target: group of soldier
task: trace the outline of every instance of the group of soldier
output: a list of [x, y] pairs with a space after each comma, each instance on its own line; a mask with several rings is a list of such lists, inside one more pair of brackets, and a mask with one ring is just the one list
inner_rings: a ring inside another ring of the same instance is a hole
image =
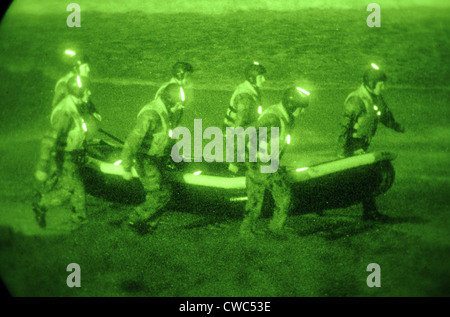
[[[35, 174], [39, 185], [38, 198], [32, 206], [40, 227], [45, 227], [45, 215], [50, 206], [69, 200], [72, 211], [72, 222], [82, 224], [87, 221], [84, 185], [79, 172], [86, 159], [86, 119], [90, 118], [98, 122], [103, 119], [91, 102], [89, 84], [89, 60], [79, 52], [67, 50], [64, 55], [71, 63], [71, 71], [57, 82], [50, 119], [51, 127], [42, 140], [41, 153]], [[136, 124], [123, 145], [121, 158], [123, 170], [122, 176], [126, 181], [132, 178], [132, 169], [134, 167], [146, 192], [145, 202], [134, 208], [126, 221], [128, 227], [143, 235], [156, 229], [164, 207], [171, 198], [170, 188], [160, 164], [165, 161], [170, 143], [169, 132], [179, 124], [187, 99], [184, 89], [190, 85], [190, 77], [194, 70], [191, 64], [179, 61], [172, 67], [172, 78], [159, 89], [154, 98], [138, 112]], [[266, 68], [256, 61], [245, 67], [245, 81], [238, 86], [233, 93], [223, 121], [223, 128], [252, 127], [278, 128], [279, 158], [284, 154], [286, 138], [297, 122], [296, 118], [309, 106], [310, 93], [300, 87], [290, 87], [283, 92], [280, 102], [262, 110], [261, 89], [264, 85]], [[378, 122], [398, 132], [404, 132], [404, 127], [396, 121], [381, 95], [387, 78], [385, 72], [373, 63], [364, 74], [362, 85], [345, 99], [339, 139], [339, 158], [363, 154], [367, 151], [377, 128]], [[291, 205], [291, 192], [283, 168], [273, 173], [260, 173], [259, 162], [229, 163], [229, 174], [245, 174], [248, 199], [239, 232], [240, 236], [251, 239], [262, 232], [256, 230], [266, 190], [270, 192], [275, 202], [274, 212], [268, 228], [270, 233], [278, 236], [285, 234], [285, 224]], [[363, 200], [363, 220], [385, 220], [387, 216], [377, 211], [374, 197], [370, 195]], [[58, 187], [58, 194], [53, 194]]]

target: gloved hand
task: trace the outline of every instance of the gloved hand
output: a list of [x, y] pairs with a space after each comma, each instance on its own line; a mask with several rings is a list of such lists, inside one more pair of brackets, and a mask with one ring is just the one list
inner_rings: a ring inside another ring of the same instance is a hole
[[95, 119], [100, 122], [101, 120], [102, 122], [102, 118], [100, 114], [96, 112], [95, 112], [92, 114]]
[[355, 151], [354, 151], [353, 155], [360, 155], [365, 154], [365, 151], [363, 149], [359, 149]]
[[47, 180], [48, 176], [49, 175], [45, 172], [40, 170], [37, 170], [34, 175], [37, 181], [38, 180], [39, 182], [43, 182]]
[[239, 167], [232, 163], [230, 163], [228, 167], [228, 170], [235, 174], [239, 171]]
[[183, 110], [185, 108], [183, 104], [182, 103], [178, 103], [171, 108], [170, 109], [171, 112], [174, 113], [178, 111]]
[[130, 172], [132, 171], [124, 171], [122, 175], [122, 178], [127, 181], [130, 181], [133, 177], [132, 173]]
[[363, 116], [358, 118], [357, 122], [354, 124], [353, 129], [356, 131], [352, 134], [354, 138], [360, 138], [360, 137], [369, 135], [370, 133], [369, 129], [373, 128], [371, 123], [370, 125], [370, 120], [371, 120], [369, 116]]

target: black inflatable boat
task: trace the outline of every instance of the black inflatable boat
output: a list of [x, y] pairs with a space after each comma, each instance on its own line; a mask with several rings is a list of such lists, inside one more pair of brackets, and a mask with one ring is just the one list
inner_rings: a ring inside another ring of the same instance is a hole
[[[393, 183], [395, 174], [391, 161], [395, 158], [395, 154], [388, 152], [375, 152], [352, 157], [323, 162], [310, 166], [285, 165], [290, 183], [293, 191], [293, 212], [315, 212], [327, 209], [342, 208], [360, 203], [363, 196], [370, 194], [377, 196], [389, 190]], [[233, 208], [244, 204], [247, 199], [245, 185], [245, 177], [241, 175], [235, 175], [228, 171], [228, 163], [212, 162], [173, 163], [169, 155], [162, 168], [173, 189], [173, 194], [171, 205], [179, 210], [185, 209], [190, 210], [200, 207], [204, 210], [222, 208], [242, 212], [241, 208]], [[141, 203], [145, 196], [142, 185], [135, 170], [131, 181], [126, 181], [120, 176], [123, 172], [120, 159], [121, 147], [100, 139], [87, 145], [88, 159], [82, 170], [82, 175], [88, 194], [108, 200], [133, 205]], [[270, 196], [265, 206], [271, 206]]]

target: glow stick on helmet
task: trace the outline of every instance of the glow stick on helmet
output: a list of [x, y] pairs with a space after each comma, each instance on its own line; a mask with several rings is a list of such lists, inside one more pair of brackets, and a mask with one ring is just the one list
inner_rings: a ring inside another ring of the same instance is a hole
[[296, 87], [297, 90], [302, 93], [306, 94], [308, 96], [311, 94], [307, 91], [299, 87]]
[[80, 87], [82, 87], [80, 76], [77, 76], [77, 83], [78, 87], [82, 88]]
[[258, 108], [258, 114], [262, 114], [262, 108], [260, 105]]
[[254, 65], [259, 65], [259, 62], [255, 61], [254, 60]]
[[72, 56], [76, 55], [76, 53], [70, 50], [66, 50], [65, 53], [66, 54]]
[[286, 143], [289, 144], [290, 144], [291, 139], [289, 133], [286, 137]]
[[376, 64], [372, 63], [371, 65], [374, 69], [379, 70], [379, 68]]

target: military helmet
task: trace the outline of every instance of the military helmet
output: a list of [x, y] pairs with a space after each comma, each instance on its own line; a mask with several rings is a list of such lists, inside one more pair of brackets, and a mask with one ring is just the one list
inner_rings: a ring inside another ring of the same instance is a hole
[[387, 80], [387, 78], [386, 73], [382, 70], [376, 65], [372, 64], [370, 68], [369, 68], [364, 72], [363, 79], [363, 83], [367, 86], [372, 89], [374, 88], [377, 82], [383, 81], [383, 82]]
[[193, 73], [194, 71], [193, 66], [190, 64], [186, 62], [178, 62], [174, 64], [172, 68], [172, 76], [178, 80], [182, 81], [185, 77], [186, 73]]
[[257, 62], [254, 62], [246, 67], [245, 70], [245, 77], [250, 83], [255, 84], [256, 82], [256, 78], [258, 75], [262, 75], [266, 73], [266, 70], [264, 66]]
[[89, 86], [89, 80], [87, 77], [79, 76], [73, 76], [68, 80], [67, 85], [68, 93], [78, 98], [82, 98], [84, 95], [87, 90], [88, 92]]
[[287, 89], [286, 89], [283, 95], [282, 102], [283, 106], [291, 113], [292, 113], [298, 108], [305, 108], [309, 106], [310, 97], [309, 96], [309, 92], [299, 87], [291, 87]]
[[89, 63], [89, 59], [87, 55], [83, 54], [80, 50], [67, 49], [64, 51], [63, 60], [64, 64], [68, 65], [70, 67], [77, 67], [80, 65], [84, 64]]
[[165, 105], [170, 107], [180, 102], [184, 102], [185, 101], [185, 97], [183, 89], [181, 86], [175, 83], [171, 83], [165, 87], [161, 94], [161, 98]]

